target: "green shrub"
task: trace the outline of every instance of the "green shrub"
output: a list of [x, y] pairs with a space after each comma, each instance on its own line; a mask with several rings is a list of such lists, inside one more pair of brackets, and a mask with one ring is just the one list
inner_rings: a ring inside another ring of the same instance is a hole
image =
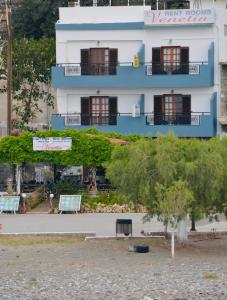
[[92, 209], [95, 209], [98, 203], [99, 204], [112, 205], [116, 204], [121, 205], [128, 204], [128, 200], [117, 192], [109, 191], [111, 192], [102, 192], [98, 193], [96, 197], [92, 198], [91, 199], [87, 193], [83, 193], [82, 196], [82, 203], [85, 204], [85, 203], [89, 204]]
[[64, 181], [59, 181], [54, 184], [53, 188], [55, 193], [59, 194], [65, 194], [69, 195], [78, 194], [79, 190], [79, 185], [76, 183], [74, 183], [67, 181], [62, 180]]

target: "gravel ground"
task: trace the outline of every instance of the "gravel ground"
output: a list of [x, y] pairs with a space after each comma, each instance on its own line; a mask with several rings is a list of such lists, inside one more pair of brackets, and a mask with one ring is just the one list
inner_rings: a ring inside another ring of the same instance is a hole
[[[227, 238], [204, 240], [192, 240], [186, 247], [177, 247], [175, 260], [170, 258], [170, 246], [167, 241], [146, 239], [147, 240], [93, 240], [85, 241], [79, 238], [67, 237], [58, 240], [54, 238], [6, 237], [0, 236], [0, 300], [13, 299], [29, 300], [38, 299], [48, 299], [65, 300], [69, 299], [100, 300], [132, 300], [136, 299], [141, 300], [170, 300], [174, 299], [181, 300], [227, 300]], [[142, 243], [149, 244], [151, 251], [146, 254], [128, 252], [128, 246]]]

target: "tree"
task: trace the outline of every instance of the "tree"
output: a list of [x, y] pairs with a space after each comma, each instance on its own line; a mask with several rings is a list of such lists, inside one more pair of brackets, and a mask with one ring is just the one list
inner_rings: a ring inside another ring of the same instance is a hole
[[187, 216], [191, 209], [192, 205], [194, 201], [194, 196], [192, 191], [187, 187], [187, 182], [180, 180], [174, 182], [171, 186], [167, 188], [161, 184], [157, 183], [155, 187], [156, 191], [160, 215], [160, 219], [167, 223], [171, 225], [174, 231], [178, 226], [179, 228], [177, 233], [178, 237], [178, 240], [182, 242], [187, 239], [187, 225], [181, 230], [182, 225], [184, 225], [183, 221]]
[[215, 211], [220, 211], [217, 206], [220, 201], [221, 194], [224, 184], [223, 178], [224, 172], [223, 160], [217, 145], [213, 140], [209, 141], [179, 139], [171, 134], [165, 137], [160, 135], [156, 140], [150, 141], [139, 141], [135, 144], [126, 146], [113, 152], [111, 161], [107, 165], [107, 175], [110, 180], [119, 190], [123, 194], [131, 200], [135, 202], [144, 204], [148, 210], [147, 220], [155, 215], [162, 219], [165, 224], [168, 223], [168, 219], [163, 218], [163, 213], [160, 206], [160, 198], [158, 193], [157, 186], [161, 186], [166, 192], [174, 186], [176, 182], [183, 181], [187, 186], [188, 191], [192, 192], [194, 200], [191, 204], [191, 216], [193, 220], [198, 219]]
[[55, 37], [55, 24], [59, 17], [58, 11], [59, 7], [65, 6], [69, 5], [67, 0], [23, 0], [21, 5], [13, 11], [13, 30], [15, 38], [30, 38], [39, 39], [44, 36], [49, 37]]
[[[49, 91], [51, 73], [50, 69], [55, 61], [55, 44], [54, 39], [42, 38], [38, 41], [31, 39], [26, 39], [14, 40], [13, 47], [13, 92], [14, 108], [17, 118], [14, 122], [14, 127], [25, 129], [27, 127], [32, 118], [35, 117], [38, 112], [42, 112], [39, 102], [42, 100], [46, 101], [47, 105], [53, 107], [54, 104], [53, 97]], [[6, 48], [4, 48], [2, 55], [2, 68], [0, 68], [3, 75], [7, 76], [7, 69], [6, 65], [7, 57]], [[6, 88], [3, 88], [3, 92], [7, 89]]]

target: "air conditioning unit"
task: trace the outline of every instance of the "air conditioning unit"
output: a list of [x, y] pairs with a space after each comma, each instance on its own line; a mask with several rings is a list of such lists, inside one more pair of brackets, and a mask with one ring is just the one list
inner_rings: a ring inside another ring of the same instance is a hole
[[152, 65], [147, 65], [146, 68], [146, 74], [147, 76], [151, 76], [152, 74]]
[[146, 118], [146, 124], [149, 125], [154, 125], [154, 115], [147, 115]]
[[133, 105], [132, 117], [136, 118], [134, 117], [140, 117], [140, 105], [138, 104], [133, 104]]
[[81, 125], [81, 117], [78, 113], [78, 115], [66, 115], [65, 118], [65, 125]]
[[68, 65], [69, 66], [65, 66], [65, 76], [81, 76], [81, 66], [77, 65], [72, 66]]

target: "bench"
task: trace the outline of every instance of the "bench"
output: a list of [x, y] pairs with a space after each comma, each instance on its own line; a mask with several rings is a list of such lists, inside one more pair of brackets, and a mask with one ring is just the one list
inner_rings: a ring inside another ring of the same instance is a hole
[[76, 212], [80, 211], [81, 201], [81, 195], [60, 195], [59, 208], [60, 213], [61, 215], [63, 211], [71, 211], [75, 213]]
[[3, 195], [5, 196], [0, 196], [0, 215], [2, 212], [9, 211], [14, 212], [14, 215], [19, 209], [20, 196], [9, 196]]

